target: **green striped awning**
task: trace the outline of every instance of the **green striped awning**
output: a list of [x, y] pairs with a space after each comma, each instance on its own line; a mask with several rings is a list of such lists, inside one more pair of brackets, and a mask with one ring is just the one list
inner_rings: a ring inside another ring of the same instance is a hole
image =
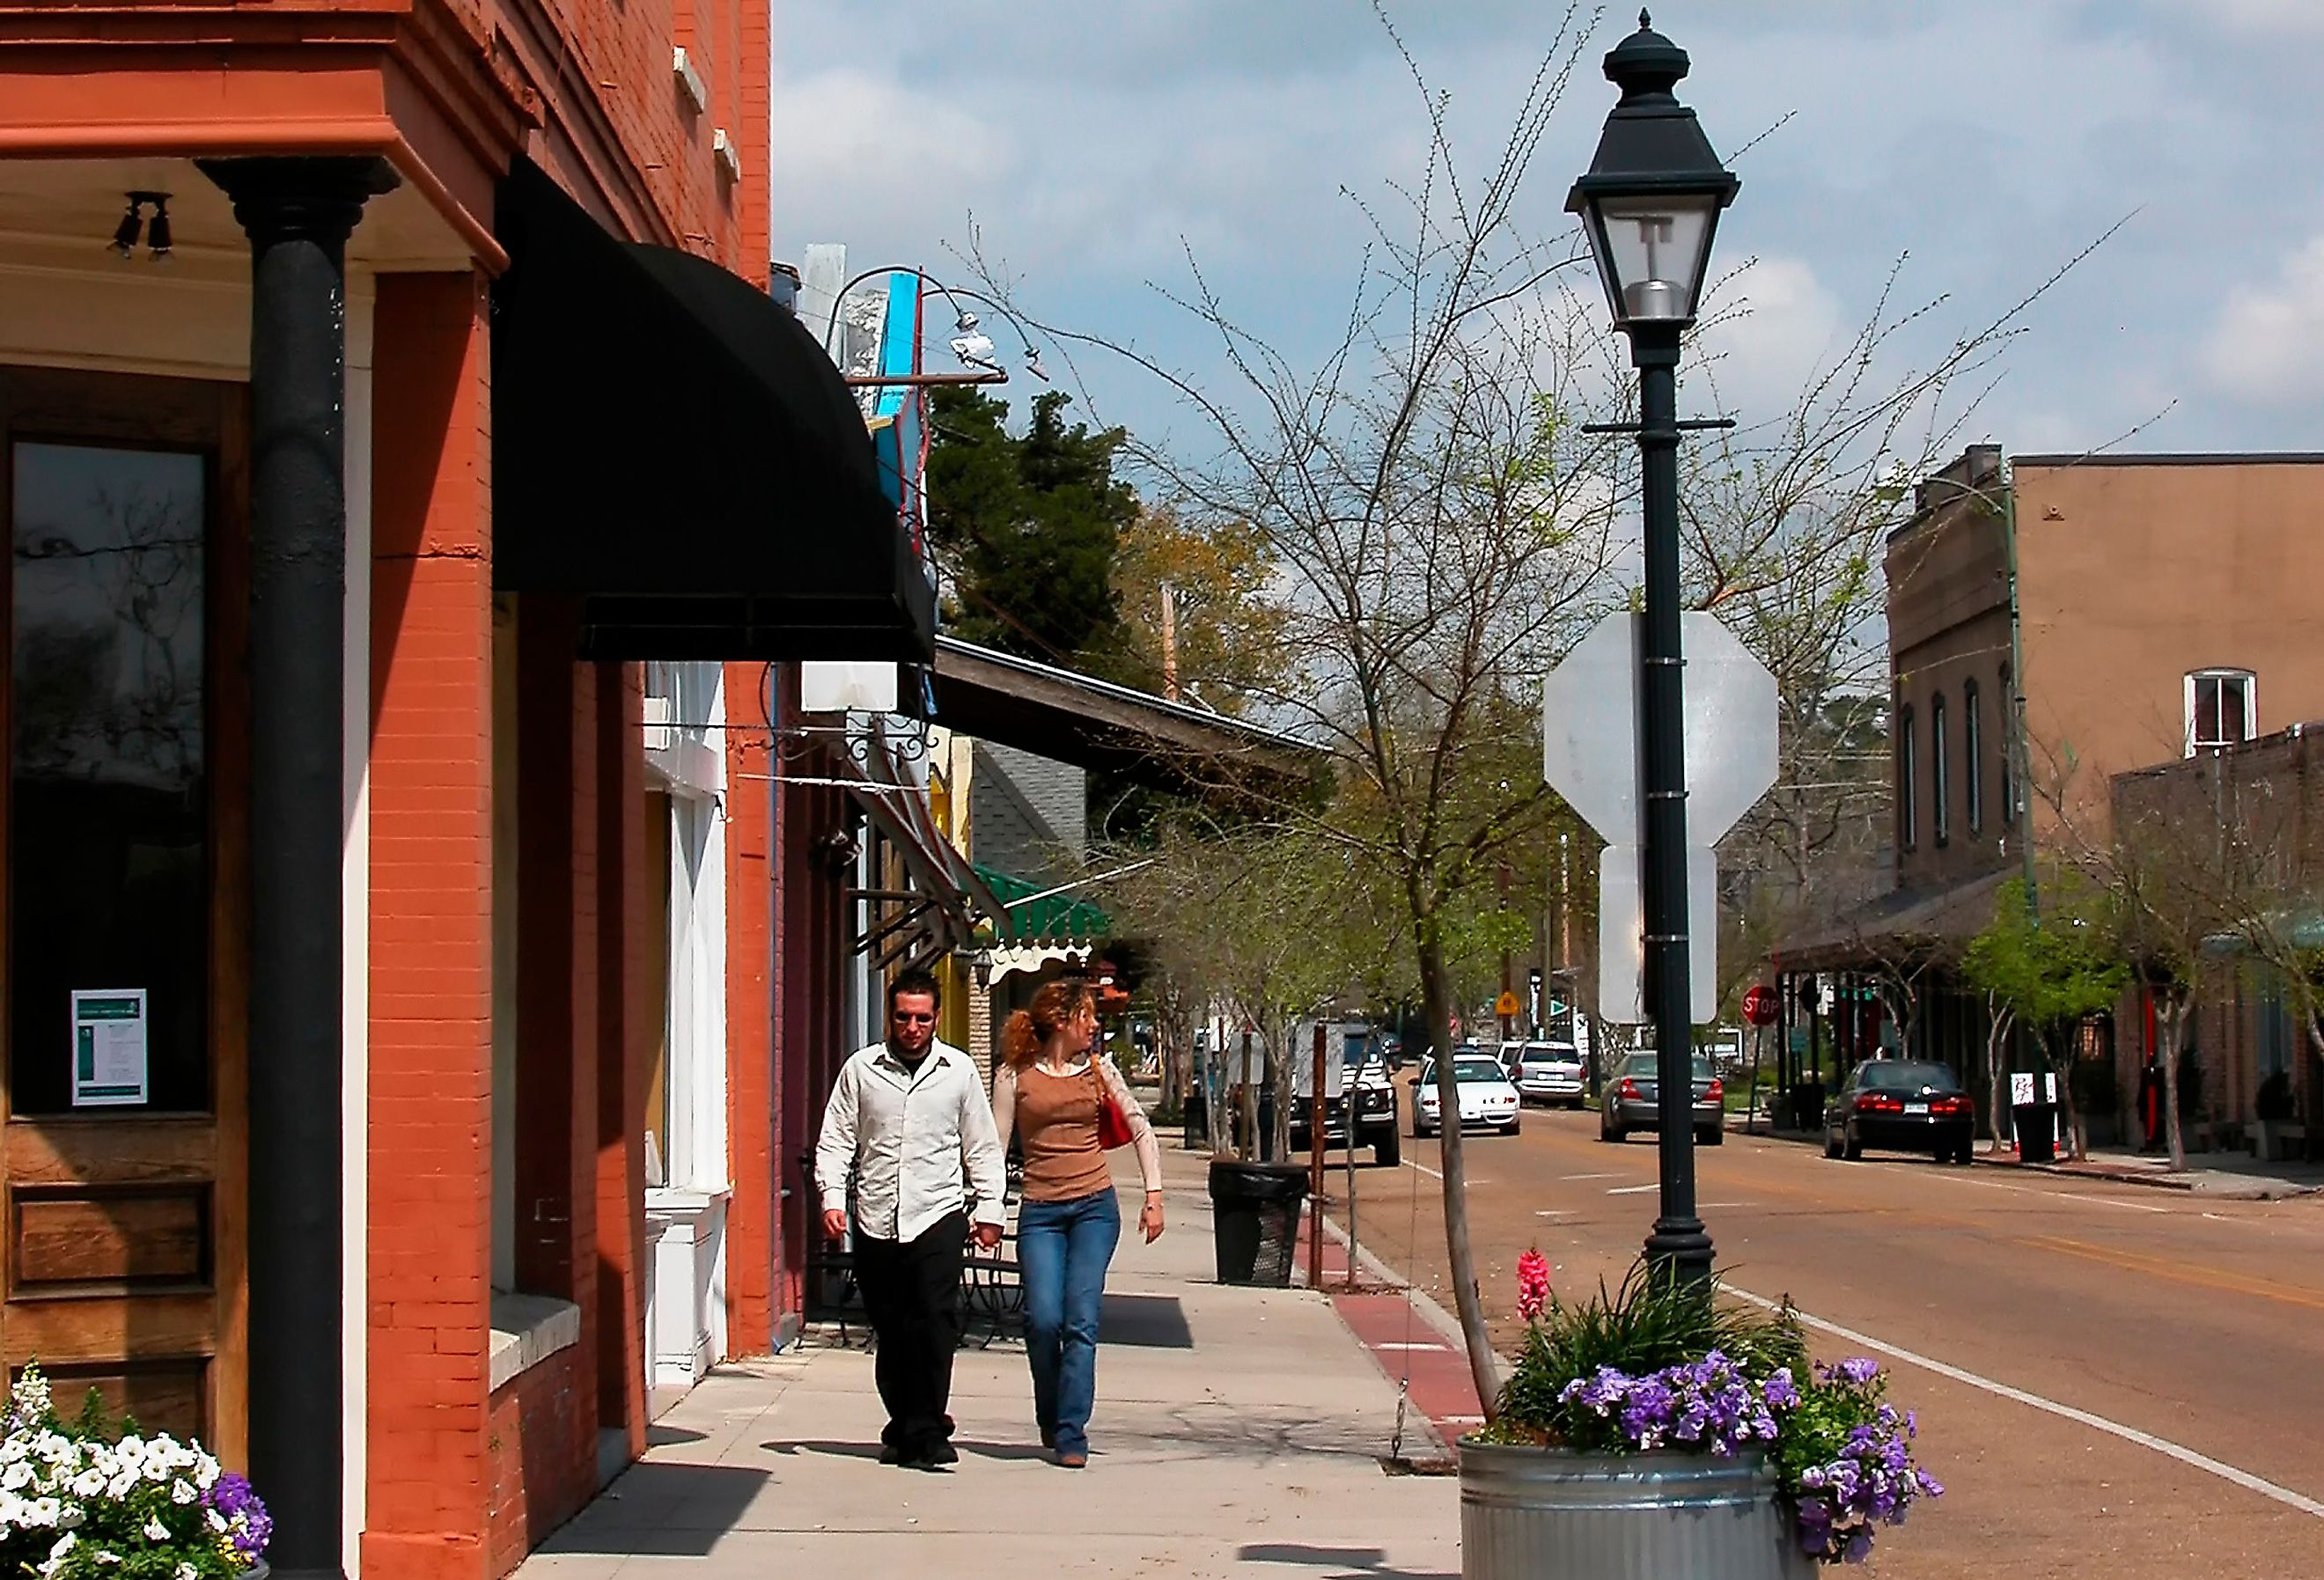
[[1087, 943], [1104, 938], [1111, 932], [1111, 919], [1100, 907], [1072, 893], [1046, 892], [1056, 886], [1036, 882], [976, 864], [973, 869], [1007, 909], [1005, 926], [995, 918], [995, 930], [1001, 943]]

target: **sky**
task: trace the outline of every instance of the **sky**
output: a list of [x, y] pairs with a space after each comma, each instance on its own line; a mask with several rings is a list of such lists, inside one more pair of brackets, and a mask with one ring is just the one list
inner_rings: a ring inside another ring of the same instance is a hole
[[[2324, 448], [2324, 101], [2309, 80], [2324, 52], [2324, 0], [1662, 0], [1654, 22], [1693, 57], [1682, 94], [1744, 182], [1713, 261], [1749, 313], [1721, 332], [1720, 395], [1745, 417], [1787, 408], [1807, 373], [1842, 346], [1902, 262], [1895, 301], [1934, 305], [1896, 347], [1899, 365], [1924, 363], [1955, 336], [1989, 323], [2120, 220], [2122, 229], [2033, 307], [1962, 435], [2030, 454], [2107, 446], [2136, 451]], [[1362, 0], [928, 0], [901, 6], [797, 0], [782, 7], [774, 61], [774, 251], [795, 261], [807, 242], [845, 242], [851, 268], [912, 264], [959, 284], [973, 245], [1008, 274], [1018, 300], [1047, 320], [1119, 339], [1199, 376], [1214, 363], [1205, 334], [1155, 289], [1188, 290], [1194, 264], [1231, 311], [1301, 361], [1326, 350], [1344, 312], [1365, 225], [1343, 188], [1376, 200], [1420, 168], [1425, 126], [1421, 103], [1383, 28]], [[1389, 11], [1431, 85], [1449, 95], [1455, 146], [1472, 168], [1490, 157], [1561, 15], [1554, 0], [1389, 0]], [[1587, 164], [1613, 95], [1598, 61], [1637, 19], [1619, 6], [1602, 14], [1533, 171], [1519, 217], [1533, 235], [1555, 235], [1571, 178]], [[1169, 447], [1195, 424], [1147, 374], [1086, 356], [1076, 362], [1097, 414]], [[987, 320], [1005, 356], [1013, 337]]]

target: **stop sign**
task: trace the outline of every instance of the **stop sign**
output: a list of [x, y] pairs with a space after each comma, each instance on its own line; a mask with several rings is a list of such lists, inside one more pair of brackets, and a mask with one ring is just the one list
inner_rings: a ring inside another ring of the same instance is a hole
[[1754, 984], [1744, 994], [1741, 1006], [1744, 1016], [1752, 1025], [1763, 1027], [1774, 1024], [1779, 1017], [1779, 1005], [1776, 994], [1765, 984]]

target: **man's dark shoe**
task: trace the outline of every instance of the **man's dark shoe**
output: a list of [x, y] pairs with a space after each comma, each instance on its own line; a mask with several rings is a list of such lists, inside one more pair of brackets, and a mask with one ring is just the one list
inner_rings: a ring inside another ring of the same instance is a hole
[[922, 1458], [929, 1467], [941, 1467], [957, 1465], [961, 1458], [956, 1448], [947, 1440], [931, 1445], [924, 1452]]
[[878, 1455], [879, 1463], [884, 1465], [894, 1465], [902, 1463], [904, 1457], [901, 1451], [893, 1444], [882, 1443]]

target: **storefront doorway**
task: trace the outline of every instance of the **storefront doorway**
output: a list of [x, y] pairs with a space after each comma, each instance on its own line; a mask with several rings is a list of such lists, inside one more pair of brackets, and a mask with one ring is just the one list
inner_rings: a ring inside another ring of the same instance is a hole
[[0, 503], [8, 534], [4, 745], [5, 978], [6, 1120], [0, 1146], [0, 1351], [11, 1371], [37, 1357], [67, 1402], [92, 1385], [148, 1428], [195, 1432], [230, 1462], [241, 1461], [246, 1438], [245, 1257], [248, 716], [243, 655], [247, 593], [245, 397], [242, 385], [0, 365]]

